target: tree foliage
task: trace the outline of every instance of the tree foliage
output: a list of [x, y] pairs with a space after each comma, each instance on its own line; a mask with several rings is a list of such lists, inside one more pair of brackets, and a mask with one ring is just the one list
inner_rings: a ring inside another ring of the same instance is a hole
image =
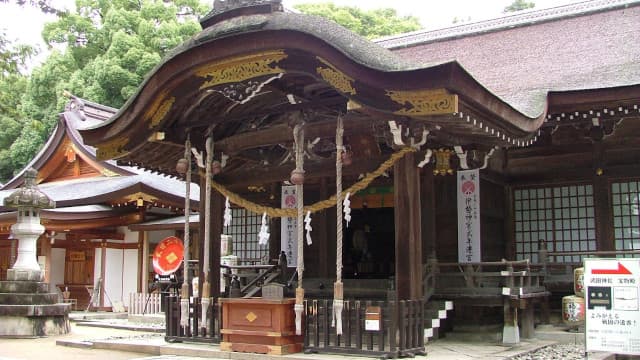
[[[4, 129], [0, 137], [0, 183], [8, 180], [14, 172], [22, 168], [34, 156], [50, 134], [67, 100], [62, 95], [66, 89], [75, 95], [99, 103], [118, 108], [133, 94], [148, 72], [157, 65], [166, 53], [200, 30], [197, 17], [205, 14], [209, 7], [196, 0], [76, 0], [76, 10], [72, 12], [57, 12], [57, 20], [45, 25], [42, 35], [47, 45], [54, 49], [42, 65], [34, 69], [28, 79], [0, 81], [0, 125]], [[31, 55], [27, 48], [8, 49], [9, 42], [0, 36], [0, 60], [13, 60], [0, 62], [0, 69], [14, 77], [21, 76], [19, 70], [25, 60], [19, 55]], [[20, 4], [29, 4], [24, 1], [15, 1]]]
[[305, 14], [320, 16], [333, 21], [367, 38], [374, 38], [419, 30], [421, 26], [418, 18], [413, 16], [398, 16], [395, 9], [388, 8], [369, 10], [364, 10], [357, 7], [343, 6], [337, 6], [332, 3], [309, 3], [296, 5], [293, 7]]
[[509, 5], [504, 8], [503, 13], [514, 12], [523, 10], [533, 8], [535, 7], [535, 3], [533, 1], [519, 0], [513, 0], [513, 2]]

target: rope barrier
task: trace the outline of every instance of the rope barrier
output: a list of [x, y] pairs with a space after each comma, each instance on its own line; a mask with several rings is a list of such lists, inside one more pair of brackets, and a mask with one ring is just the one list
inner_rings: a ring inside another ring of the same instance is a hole
[[[245, 199], [228, 189], [223, 185], [213, 180], [211, 180], [211, 187], [223, 195], [229, 198], [231, 202], [243, 208], [258, 214], [266, 213], [270, 218], [285, 217], [297, 217], [297, 209], [293, 208], [290, 209], [276, 208], [260, 205]], [[393, 154], [375, 170], [367, 175], [362, 179], [341, 192], [341, 199], [348, 193], [354, 194], [368, 187], [372, 181], [384, 173], [409, 152], [414, 152], [418, 150], [412, 147], [406, 147]], [[327, 209], [336, 205], [336, 195], [333, 195], [329, 198], [304, 207], [304, 212], [309, 211], [313, 213]]]

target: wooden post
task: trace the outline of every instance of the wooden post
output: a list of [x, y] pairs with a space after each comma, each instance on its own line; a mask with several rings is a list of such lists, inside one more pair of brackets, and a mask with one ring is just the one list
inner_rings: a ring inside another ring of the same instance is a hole
[[613, 220], [609, 181], [605, 173], [599, 173], [599, 169], [603, 166], [604, 151], [602, 142], [595, 142], [593, 150], [593, 190], [594, 204], [596, 227], [595, 225], [596, 234], [597, 250], [604, 251], [610, 251], [615, 250], [614, 237]]
[[[314, 221], [316, 221], [317, 227], [313, 229], [318, 232], [314, 235], [315, 239], [314, 243], [316, 243], [318, 247], [317, 266], [317, 276], [324, 278], [329, 278], [328, 255], [329, 245], [327, 239], [327, 231], [328, 227], [327, 216], [327, 211], [323, 210], [315, 214]], [[320, 189], [319, 193], [320, 199], [324, 199], [328, 198], [328, 193], [327, 178], [324, 177], [320, 179]]]
[[107, 244], [106, 240], [102, 240], [101, 247], [101, 259], [100, 280], [100, 284], [97, 286], [100, 286], [99, 301], [99, 307], [102, 308], [105, 306], [104, 300], [105, 296], [105, 286], [106, 266], [106, 262]]
[[417, 300], [422, 298], [422, 251], [420, 189], [420, 179], [414, 153], [407, 153], [402, 159], [398, 160], [394, 166], [394, 199], [395, 209], [394, 213], [395, 231], [395, 252], [396, 284], [397, 300]]
[[213, 303], [217, 303], [217, 300], [220, 296], [220, 236], [223, 232], [223, 219], [225, 198], [221, 194], [216, 191], [212, 191], [211, 196], [211, 212], [212, 216], [211, 223], [211, 245], [209, 249], [210, 269], [210, 275], [211, 292], [209, 296], [214, 298]]
[[423, 259], [427, 259], [430, 255], [437, 259], [436, 249], [437, 233], [435, 188], [434, 175], [432, 170], [433, 166], [427, 165], [421, 176], [421, 206], [422, 226], [421, 228], [424, 248], [423, 249]]
[[146, 231], [138, 231], [138, 242], [137, 246], [138, 254], [138, 273], [139, 275], [137, 279], [137, 293], [147, 293], [148, 289], [147, 280], [148, 282], [148, 272], [145, 265], [146, 265], [145, 243], [145, 237]]

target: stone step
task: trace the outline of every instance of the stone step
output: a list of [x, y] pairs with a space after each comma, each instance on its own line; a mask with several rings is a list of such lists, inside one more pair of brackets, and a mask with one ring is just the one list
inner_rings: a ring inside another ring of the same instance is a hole
[[37, 305], [54, 304], [58, 303], [58, 294], [54, 293], [0, 293], [0, 304], [7, 305]]
[[50, 293], [50, 287], [49, 283], [42, 282], [28, 281], [0, 281], [0, 293]]
[[[70, 304], [59, 303], [57, 304], [35, 305], [0, 305], [0, 317], [36, 316], [62, 316], [66, 315], [67, 319], [70, 307]], [[0, 322], [3, 321], [1, 317]]]

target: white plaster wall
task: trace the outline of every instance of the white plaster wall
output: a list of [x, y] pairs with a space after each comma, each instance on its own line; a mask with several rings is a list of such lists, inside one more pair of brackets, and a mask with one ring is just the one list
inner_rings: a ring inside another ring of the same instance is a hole
[[51, 262], [50, 283], [53, 285], [60, 285], [64, 283], [64, 277], [65, 261], [66, 249], [62, 248], [51, 248]]
[[128, 305], [129, 294], [137, 292], [138, 266], [138, 249], [125, 249], [124, 252], [124, 258], [122, 276], [122, 300], [125, 305]]
[[117, 231], [124, 234], [124, 242], [127, 243], [137, 243], [139, 234], [138, 232], [129, 230], [128, 227], [118, 227]]
[[105, 260], [106, 260], [105, 273], [105, 291], [108, 293], [105, 296], [105, 306], [111, 306], [111, 302], [116, 301], [122, 301], [122, 272], [124, 260], [124, 249], [113, 249], [107, 248]]

